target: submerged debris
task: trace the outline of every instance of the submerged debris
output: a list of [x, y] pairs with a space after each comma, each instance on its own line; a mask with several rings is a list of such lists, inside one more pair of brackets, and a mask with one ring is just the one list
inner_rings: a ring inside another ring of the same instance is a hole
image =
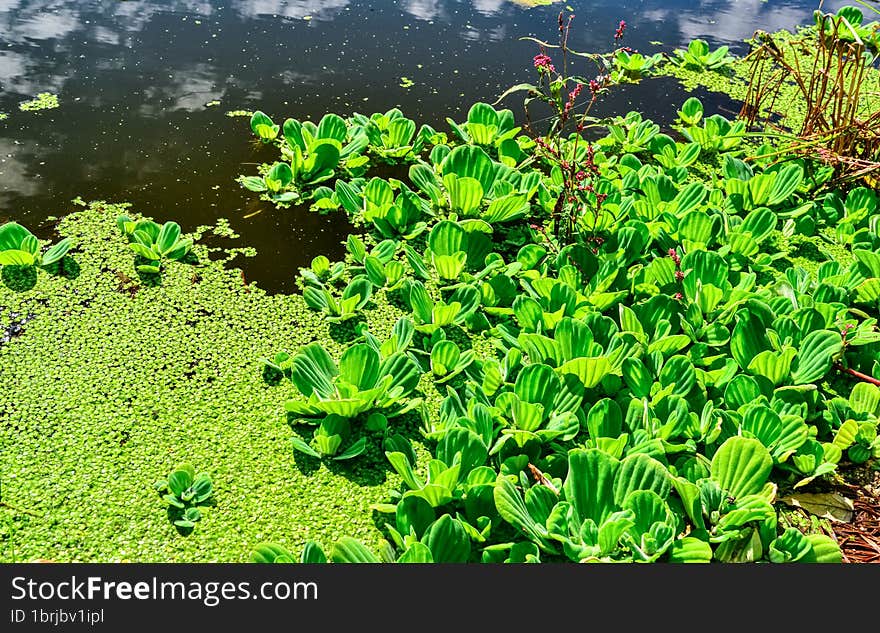
[[8, 343], [14, 338], [21, 336], [25, 331], [25, 325], [32, 320], [36, 318], [36, 314], [30, 312], [25, 315], [11, 310], [8, 315], [8, 323], [4, 320], [0, 320], [0, 345]]

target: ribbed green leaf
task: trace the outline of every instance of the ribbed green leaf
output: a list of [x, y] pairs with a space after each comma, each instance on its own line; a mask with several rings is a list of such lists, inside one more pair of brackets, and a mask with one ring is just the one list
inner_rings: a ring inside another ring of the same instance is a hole
[[461, 356], [461, 352], [458, 346], [452, 341], [445, 340], [437, 342], [431, 351], [430, 358], [432, 372], [438, 376], [443, 376], [455, 370]]
[[327, 559], [325, 554], [318, 544], [312, 541], [307, 541], [303, 548], [303, 550], [299, 561], [304, 564], [319, 564], [326, 563]]
[[611, 364], [607, 358], [603, 357], [595, 357], [593, 358], [576, 358], [563, 364], [559, 369], [560, 373], [576, 375], [585, 387], [592, 388], [599, 384], [602, 379], [610, 373], [611, 369]]
[[669, 386], [673, 387], [673, 394], [681, 396], [686, 396], [693, 388], [696, 383], [696, 373], [693, 365], [687, 357], [681, 356], [672, 356], [664, 365], [659, 377], [660, 384], [665, 387]]
[[433, 263], [440, 278], [447, 280], [456, 280], [461, 275], [465, 268], [467, 261], [467, 254], [462, 251], [449, 255], [441, 255], [433, 254]]
[[790, 347], [786, 347], [780, 352], [776, 352], [769, 350], [762, 351], [755, 355], [749, 363], [747, 368], [752, 374], [766, 378], [775, 386], [783, 384], [789, 376], [791, 365], [796, 353], [794, 349]]
[[301, 151], [307, 150], [303, 130], [302, 122], [289, 118], [284, 121], [282, 128], [282, 132], [285, 139], [291, 148], [297, 147]]
[[11, 250], [0, 251], [0, 265], [10, 265], [29, 266], [35, 263], [34, 255], [29, 252], [15, 249], [9, 249]]
[[791, 375], [794, 384], [799, 385], [816, 382], [825, 376], [830, 369], [834, 360], [842, 349], [842, 340], [839, 333], [827, 330], [817, 330], [809, 333], [802, 341], [796, 357], [795, 367]]
[[545, 526], [536, 522], [530, 514], [523, 498], [513, 483], [503, 476], [499, 476], [495, 485], [493, 494], [496, 508], [501, 517], [528, 538], [541, 546], [546, 547], [547, 530]]
[[321, 454], [313, 448], [306, 442], [302, 438], [294, 436], [291, 440], [295, 450], [302, 452], [314, 458], [319, 459], [321, 458]]
[[799, 187], [803, 179], [803, 169], [798, 164], [791, 164], [779, 170], [773, 183], [772, 189], [769, 195], [768, 204], [773, 205], [777, 205], [786, 201]]
[[761, 395], [761, 390], [756, 380], [750, 376], [739, 374], [734, 377], [727, 385], [724, 392], [724, 399], [730, 409], [737, 409], [743, 405], [752, 402]]
[[668, 495], [672, 485], [672, 481], [668, 471], [662, 463], [643, 453], [635, 453], [628, 456], [621, 461], [614, 481], [614, 499], [617, 504], [622, 504], [629, 493], [638, 490], [649, 490], [659, 495], [661, 499], [665, 499]]
[[403, 452], [393, 451], [386, 451], [385, 454], [389, 462], [395, 470], [401, 477], [406, 484], [413, 490], [417, 490], [423, 487], [424, 483], [415, 475], [411, 462]]
[[746, 369], [752, 361], [760, 352], [770, 349], [771, 345], [765, 333], [766, 329], [760, 319], [749, 310], [743, 309], [736, 314], [736, 324], [732, 332], [730, 344], [731, 354], [741, 368]]
[[479, 181], [473, 178], [467, 177], [459, 177], [454, 174], [446, 174], [443, 179], [444, 184], [449, 194], [450, 208], [464, 217], [470, 217], [480, 207], [484, 193], [481, 185]]
[[423, 543], [417, 542], [409, 546], [400, 556], [397, 560], [398, 563], [407, 564], [424, 564], [436, 562], [429, 547]]
[[61, 260], [67, 253], [73, 244], [69, 238], [65, 238], [60, 241], [48, 249], [43, 255], [41, 259], [41, 263], [44, 267], [55, 263]]
[[553, 339], [539, 334], [527, 333], [521, 333], [517, 339], [524, 352], [529, 358], [531, 362], [540, 363], [547, 363], [554, 366], [559, 364], [562, 359], [558, 343]]
[[468, 235], [459, 223], [448, 221], [441, 221], [436, 224], [429, 234], [428, 243], [431, 252], [436, 255], [454, 255], [467, 249]]
[[319, 343], [312, 343], [300, 349], [299, 353], [294, 356], [291, 373], [291, 379], [303, 395], [310, 396], [313, 392], [323, 397], [329, 397], [334, 391], [332, 380], [338, 373], [337, 367], [330, 356]]
[[316, 135], [316, 139], [333, 139], [340, 143], [345, 143], [347, 135], [347, 128], [344, 120], [336, 114], [329, 113], [324, 115], [319, 124]]
[[405, 496], [397, 503], [395, 513], [397, 530], [403, 535], [410, 534], [411, 531], [415, 532], [417, 538], [421, 538], [427, 528], [435, 519], [435, 511], [425, 499], [415, 496]]
[[530, 206], [524, 195], [516, 194], [509, 194], [509, 195], [493, 200], [489, 205], [486, 211], [482, 213], [480, 217], [486, 221], [492, 223], [499, 223], [506, 222], [523, 217], [529, 212]]
[[350, 346], [343, 354], [339, 363], [339, 373], [340, 377], [361, 390], [371, 389], [375, 386], [379, 378], [380, 361], [378, 352], [367, 343]]
[[329, 558], [333, 563], [377, 563], [381, 562], [378, 557], [359, 541], [350, 537], [343, 536], [332, 546]]
[[518, 398], [524, 402], [541, 404], [548, 412], [560, 388], [560, 379], [550, 366], [542, 364], [530, 364], [521, 370], [515, 383], [514, 392]]
[[293, 172], [290, 165], [284, 162], [275, 162], [267, 174], [267, 179], [279, 182], [281, 188], [287, 187], [293, 180]]
[[9, 222], [0, 226], [0, 252], [10, 250], [20, 250], [21, 244], [27, 237], [32, 236], [31, 232], [23, 226], [15, 222]]
[[692, 537], [686, 537], [675, 541], [669, 551], [667, 561], [671, 563], [707, 563], [711, 562], [713, 552], [709, 543]]
[[410, 146], [416, 131], [416, 123], [410, 119], [404, 117], [400, 117], [390, 122], [386, 130], [386, 134], [384, 140], [384, 146], [389, 149], [407, 148]]
[[309, 148], [309, 156], [304, 165], [304, 180], [309, 181], [313, 183], [318, 182], [332, 176], [334, 170], [339, 163], [341, 154], [341, 146], [338, 141], [331, 139], [322, 139], [314, 142]]
[[615, 479], [620, 462], [607, 454], [596, 449], [582, 450], [577, 449], [569, 452], [569, 470], [563, 487], [566, 500], [571, 504], [579, 523], [589, 518], [600, 525], [616, 506], [614, 493]]
[[747, 432], [757, 439], [770, 450], [780, 438], [782, 433], [782, 425], [780, 417], [775, 411], [764, 405], [756, 405], [748, 408], [745, 413], [742, 424], [742, 430]]
[[830, 537], [823, 534], [807, 534], [805, 537], [812, 547], [811, 551], [800, 560], [806, 563], [842, 563], [842, 554], [838, 543]]
[[865, 382], [858, 382], [852, 389], [849, 399], [850, 408], [857, 413], [865, 413], [880, 417], [880, 389], [875, 385]]
[[444, 175], [453, 174], [459, 177], [466, 177], [473, 178], [479, 181], [484, 192], [492, 191], [496, 176], [497, 169], [485, 151], [478, 147], [470, 145], [461, 145], [452, 150], [445, 158], [441, 164], [441, 170]]
[[692, 269], [695, 276], [704, 284], [711, 284], [719, 288], [723, 288], [726, 283], [729, 269], [727, 264], [722, 257], [713, 252], [696, 250], [689, 252], [682, 258], [681, 265], [682, 270]]
[[517, 321], [523, 330], [529, 332], [535, 332], [542, 328], [543, 324], [543, 316], [544, 312], [539, 302], [532, 298], [524, 295], [520, 295], [514, 300], [512, 308]]
[[719, 222], [712, 216], [703, 211], [690, 211], [683, 216], [680, 221], [678, 227], [678, 234], [681, 240], [705, 244], [711, 243], [718, 232], [719, 228]]
[[786, 530], [770, 544], [768, 554], [770, 561], [774, 563], [786, 563], [797, 562], [805, 558], [812, 550], [811, 544], [804, 535], [797, 528], [791, 527]]
[[640, 398], [646, 397], [650, 392], [653, 381], [649, 371], [639, 359], [630, 357], [623, 360], [622, 373], [625, 383], [635, 397]]
[[744, 437], [731, 437], [722, 444], [712, 458], [711, 467], [711, 476], [725, 492], [736, 498], [760, 492], [767, 480], [773, 465], [773, 460], [769, 452], [758, 440]]
[[255, 547], [250, 556], [250, 562], [255, 563], [266, 564], [280, 562], [278, 559], [283, 559], [283, 562], [293, 561], [293, 556], [287, 549], [280, 545], [272, 543], [261, 543]]
[[459, 521], [453, 518], [448, 514], [444, 514], [427, 529], [422, 541], [430, 550], [435, 563], [462, 563], [467, 562], [470, 556], [470, 540], [464, 528]]

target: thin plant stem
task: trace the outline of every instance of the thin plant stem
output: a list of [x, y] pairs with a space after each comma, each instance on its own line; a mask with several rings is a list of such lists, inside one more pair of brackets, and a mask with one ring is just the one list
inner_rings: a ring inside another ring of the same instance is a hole
[[880, 387], [880, 380], [868, 375], [853, 369], [844, 367], [839, 363], [835, 366], [838, 371], [848, 374], [860, 380]]

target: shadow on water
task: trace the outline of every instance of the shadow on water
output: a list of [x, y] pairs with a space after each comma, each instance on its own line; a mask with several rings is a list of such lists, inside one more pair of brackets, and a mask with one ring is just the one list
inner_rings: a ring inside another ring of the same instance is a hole
[[227, 243], [234, 247], [252, 246], [257, 249], [254, 257], [236, 258], [234, 265], [242, 269], [248, 282], [255, 282], [270, 293], [289, 293], [297, 291], [295, 280], [298, 267], [308, 267], [315, 256], [324, 254], [332, 261], [342, 259], [345, 253], [344, 241], [348, 235], [359, 231], [351, 225], [344, 211], [322, 214], [310, 212], [307, 206], [292, 207], [288, 209], [277, 209], [269, 203], [260, 202], [261, 212], [232, 225], [242, 238]]
[[[698, 36], [743, 52], [742, 40], [759, 28], [773, 30], [810, 22], [815, 0], [708, 0], [698, 3], [687, 0], [575, 0], [530, 9], [513, 0], [221, 0], [216, 2], [137, 0], [109, 3], [99, 0], [56, 0], [48, 10], [45, 0], [10, 0], [0, 5], [0, 26], [5, 44], [0, 51], [0, 112], [9, 116], [0, 121], [0, 217], [20, 221], [43, 237], [51, 237], [51, 218], [69, 212], [73, 198], [133, 203], [135, 211], [163, 220], [175, 219], [187, 230], [225, 218], [242, 238], [233, 245], [256, 247], [258, 257], [236, 259], [248, 278], [271, 292], [291, 292], [297, 267], [307, 265], [318, 253], [339, 259], [350, 225], [342, 214], [317, 215], [300, 208], [277, 210], [258, 201], [234, 181], [239, 174], [254, 174], [258, 164], [276, 159], [271, 149], [254, 142], [246, 118], [226, 116], [229, 111], [262, 109], [279, 122], [288, 116], [307, 120], [331, 111], [345, 115], [401, 108], [408, 116], [446, 130], [445, 117], [462, 120], [473, 101], [493, 101], [510, 86], [531, 79], [535, 44], [519, 39], [524, 36], [553, 39], [558, 11], [572, 9], [576, 17], [570, 43], [578, 51], [606, 51], [613, 47], [613, 32], [620, 18], [628, 22], [625, 44], [646, 52], [670, 51]], [[662, 124], [689, 94], [674, 82], [654, 80], [626, 87], [602, 102], [602, 115], [638, 109]], [[58, 95], [60, 108], [34, 112], [19, 111], [19, 104], [43, 91]], [[520, 114], [522, 102], [511, 96], [504, 104]], [[835, 0], [823, 8], [833, 11], [846, 2]]]
[[[365, 451], [354, 460], [335, 460], [329, 457], [321, 459], [308, 455], [291, 447], [294, 452], [294, 465], [304, 476], [309, 476], [319, 471], [322, 465], [335, 475], [343, 477], [361, 486], [376, 486], [385, 482], [388, 474], [391, 470], [382, 450], [382, 441], [381, 434], [375, 433], [364, 433], [367, 443]], [[301, 428], [297, 425], [291, 425], [295, 433], [302, 439], [307, 442], [311, 440], [314, 430]], [[346, 444], [353, 442], [360, 433], [356, 433], [354, 438], [349, 440]]]

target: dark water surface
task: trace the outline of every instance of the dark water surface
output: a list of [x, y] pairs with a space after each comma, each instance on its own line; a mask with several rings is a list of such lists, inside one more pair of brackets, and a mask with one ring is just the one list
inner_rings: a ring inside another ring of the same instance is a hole
[[[292, 290], [294, 271], [318, 254], [339, 255], [348, 226], [342, 214], [318, 215], [302, 209], [278, 210], [255, 199], [233, 180], [241, 173], [255, 173], [255, 163], [274, 160], [276, 152], [253, 143], [247, 119], [226, 117], [226, 111], [263, 109], [279, 122], [288, 116], [313, 119], [330, 110], [345, 116], [399, 107], [410, 117], [446, 130], [445, 117], [461, 120], [475, 100], [494, 101], [509, 85], [532, 80], [531, 60], [536, 46], [518, 39], [528, 35], [553, 40], [557, 13], [569, 6], [576, 15], [570, 45], [584, 51], [609, 51], [619, 19], [629, 24], [624, 43], [643, 51], [672, 50], [698, 36], [742, 51], [741, 41], [759, 28], [773, 30], [811, 22], [816, 0], [577, 0], [530, 8], [528, 0], [102, 0], [0, 0], [0, 111], [10, 115], [0, 123], [0, 221], [12, 218], [46, 234], [47, 218], [65, 213], [74, 197], [132, 202], [138, 212], [179, 221], [186, 231], [225, 216], [242, 238], [239, 243], [258, 248], [258, 257], [241, 262], [249, 279], [272, 291]], [[658, 121], [668, 121], [687, 94], [675, 81], [659, 79], [615, 91], [602, 105], [602, 113], [621, 113], [636, 108]], [[41, 92], [58, 94], [60, 108], [38, 112], [20, 112], [19, 103]], [[522, 102], [514, 96], [506, 103], [519, 116]], [[847, 2], [825, 2], [825, 10], [835, 10]], [[404, 76], [414, 82], [410, 88], [400, 86]]]

